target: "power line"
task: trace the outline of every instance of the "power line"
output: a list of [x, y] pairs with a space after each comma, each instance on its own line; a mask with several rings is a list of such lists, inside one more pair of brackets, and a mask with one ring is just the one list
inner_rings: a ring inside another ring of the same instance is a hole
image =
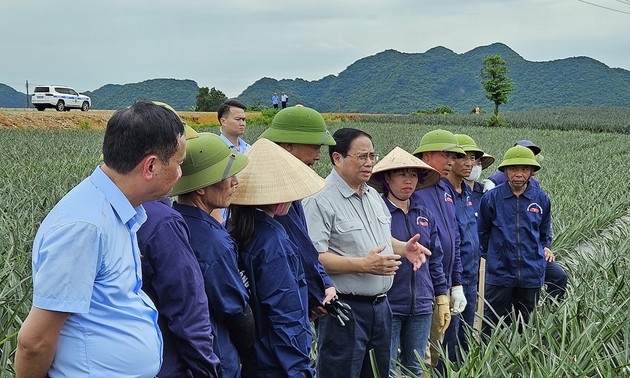
[[[583, 0], [576, 0], [590, 5], [591, 5], [602, 8], [608, 10], [616, 12], [630, 15], [630, 12], [623, 11], [616, 9], [608, 7], [593, 3]], [[625, 3], [627, 2], [621, 1]], [[616, 0], [618, 1], [620, 0]], [[629, 2], [628, 4], [630, 4]]]
[[614, 0], [617, 1], [623, 4], [630, 5], [630, 1], [626, 0]]

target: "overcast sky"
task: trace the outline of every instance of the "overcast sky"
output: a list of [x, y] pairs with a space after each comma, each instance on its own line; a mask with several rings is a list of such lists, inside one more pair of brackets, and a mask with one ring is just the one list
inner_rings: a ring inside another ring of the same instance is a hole
[[128, 84], [156, 78], [193, 79], [199, 86], [216, 87], [230, 97], [235, 97], [260, 78], [316, 80], [330, 74], [338, 74], [355, 61], [388, 49], [409, 53], [420, 53], [437, 46], [443, 46], [457, 53], [464, 53], [476, 47], [498, 42], [504, 43], [529, 61], [546, 61], [578, 56], [592, 57], [611, 67], [630, 69], [630, 0], [477, 0], [303, 0], [237, 0], [225, 1], [191, 0], [118, 0], [86, 1], [0, 0], [0, 82], [25, 93], [25, 81], [29, 80], [30, 88], [38, 84], [54, 84], [69, 85], [80, 91], [92, 91], [106, 84]]

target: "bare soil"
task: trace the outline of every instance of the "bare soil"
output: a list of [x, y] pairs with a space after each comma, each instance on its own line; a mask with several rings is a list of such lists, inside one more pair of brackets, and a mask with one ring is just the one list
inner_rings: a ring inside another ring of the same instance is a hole
[[[48, 109], [44, 111], [37, 111], [34, 109], [0, 109], [0, 128], [7, 129], [34, 129], [61, 130], [86, 129], [101, 130], [105, 129], [107, 123], [114, 111], [98, 110], [91, 110], [84, 112], [77, 110], [73, 110], [65, 112], [59, 112], [52, 109]], [[218, 123], [216, 113], [210, 112], [177, 112], [184, 120], [199, 124]]]

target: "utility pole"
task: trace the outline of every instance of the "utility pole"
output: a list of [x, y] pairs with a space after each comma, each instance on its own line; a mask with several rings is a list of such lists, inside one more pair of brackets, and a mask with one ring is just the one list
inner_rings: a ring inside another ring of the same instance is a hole
[[28, 109], [30, 107], [29, 100], [29, 89], [28, 80], [26, 80], [26, 108]]

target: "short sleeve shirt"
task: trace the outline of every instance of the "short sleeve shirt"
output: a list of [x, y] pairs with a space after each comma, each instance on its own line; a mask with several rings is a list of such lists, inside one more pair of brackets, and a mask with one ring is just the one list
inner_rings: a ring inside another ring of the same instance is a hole
[[[390, 228], [391, 218], [389, 211], [376, 190], [363, 183], [361, 190], [361, 195], [357, 194], [342, 178], [333, 168], [332, 172], [327, 176], [325, 188], [318, 193], [303, 200], [303, 204], [308, 226], [309, 235], [318, 253], [329, 252], [348, 257], [364, 257], [374, 248], [385, 245], [382, 255], [393, 255], [392, 241]], [[393, 277], [377, 275], [366, 273], [347, 273], [330, 275], [339, 293], [371, 296], [387, 292], [393, 284]]]
[[61, 330], [52, 366], [48, 373], [50, 377], [69, 376], [118, 376], [155, 377], [161, 365], [162, 339], [158, 324], [158, 313], [153, 303], [142, 290], [140, 254], [135, 233], [147, 217], [142, 205], [134, 208], [120, 190], [99, 167], [92, 174], [64, 196], [45, 218], [35, 237], [32, 256], [33, 280], [33, 305], [41, 309], [71, 313]]

